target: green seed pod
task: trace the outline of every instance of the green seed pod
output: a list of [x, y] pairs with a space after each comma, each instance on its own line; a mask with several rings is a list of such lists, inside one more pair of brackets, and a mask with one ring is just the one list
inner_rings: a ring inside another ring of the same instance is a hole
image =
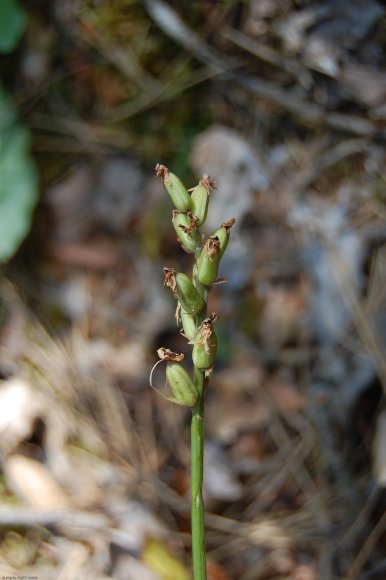
[[200, 238], [196, 229], [197, 225], [197, 221], [190, 211], [184, 213], [177, 210], [173, 210], [172, 223], [182, 246], [187, 252], [193, 253], [200, 245]]
[[230, 231], [235, 222], [235, 218], [231, 218], [231, 219], [223, 223], [220, 228], [213, 233], [211, 237], [218, 237], [220, 243], [221, 257], [223, 256], [227, 248], [229, 241], [230, 235]]
[[170, 388], [175, 398], [175, 402], [180, 405], [187, 406], [193, 406], [197, 402], [198, 396], [197, 390], [192, 380], [182, 365], [176, 362], [168, 362], [166, 369], [166, 377]]
[[207, 215], [209, 201], [209, 197], [210, 193], [215, 186], [213, 181], [210, 180], [209, 176], [205, 175], [200, 179], [199, 183], [192, 191], [191, 197], [192, 207], [192, 212], [195, 217], [197, 217], [197, 225], [200, 226], [205, 222]]
[[196, 327], [195, 320], [194, 316], [185, 312], [182, 308], [181, 310], [180, 315], [181, 316], [181, 320], [183, 327], [183, 332], [186, 337], [190, 340], [192, 340], [195, 338], [197, 329]]
[[183, 310], [188, 314], [193, 315], [198, 314], [202, 310], [204, 306], [204, 302], [192, 282], [190, 278], [186, 275], [182, 273], [177, 273], [175, 277], [176, 287], [176, 294], [179, 301]]
[[161, 177], [163, 181], [165, 187], [170, 196], [173, 203], [176, 208], [182, 212], [184, 212], [191, 208], [191, 198], [187, 190], [181, 180], [173, 173], [169, 172], [168, 168], [162, 165], [158, 164], [156, 166], [156, 173], [157, 177]]
[[217, 236], [212, 236], [206, 240], [198, 262], [198, 279], [201, 284], [205, 286], [208, 286], [212, 284], [216, 281], [219, 263], [221, 258], [220, 242]]
[[206, 318], [198, 329], [196, 335], [195, 342], [192, 354], [192, 357], [195, 367], [201, 370], [207, 370], [214, 366], [217, 350], [217, 337], [215, 333], [211, 318]]

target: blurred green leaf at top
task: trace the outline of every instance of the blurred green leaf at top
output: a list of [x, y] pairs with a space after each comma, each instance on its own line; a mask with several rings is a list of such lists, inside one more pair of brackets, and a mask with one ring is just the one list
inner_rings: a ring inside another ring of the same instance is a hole
[[25, 29], [27, 18], [25, 13], [17, 0], [0, 0], [0, 53], [10, 53], [15, 49]]
[[30, 154], [30, 138], [28, 130], [17, 122], [14, 112], [6, 96], [0, 86], [0, 262], [5, 262], [13, 255], [29, 231], [32, 219], [33, 211], [38, 198], [37, 177], [36, 169]]

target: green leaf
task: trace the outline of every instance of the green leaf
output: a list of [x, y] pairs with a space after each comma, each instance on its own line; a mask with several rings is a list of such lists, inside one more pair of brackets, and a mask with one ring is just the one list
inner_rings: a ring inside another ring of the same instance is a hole
[[30, 155], [30, 138], [28, 130], [22, 125], [17, 123], [15, 114], [0, 86], [0, 262], [4, 262], [13, 256], [20, 244], [28, 233], [30, 228], [34, 209], [38, 198], [37, 171]]
[[13, 51], [21, 38], [25, 28], [27, 20], [26, 13], [19, 4], [17, 0], [0, 0], [0, 53], [8, 53]]

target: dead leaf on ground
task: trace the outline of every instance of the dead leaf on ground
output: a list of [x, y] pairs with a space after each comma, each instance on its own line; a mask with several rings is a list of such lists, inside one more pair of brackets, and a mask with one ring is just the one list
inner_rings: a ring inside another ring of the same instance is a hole
[[4, 472], [9, 486], [15, 495], [32, 507], [44, 510], [57, 509], [66, 509], [71, 507], [71, 502], [65, 491], [59, 485], [45, 465], [33, 459], [17, 454], [8, 457], [4, 466]]

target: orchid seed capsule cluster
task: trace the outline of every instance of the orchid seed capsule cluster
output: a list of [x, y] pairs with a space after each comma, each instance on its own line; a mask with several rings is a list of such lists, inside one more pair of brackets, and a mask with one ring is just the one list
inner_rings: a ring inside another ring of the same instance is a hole
[[181, 363], [185, 357], [162, 347], [157, 351], [161, 361], [166, 361], [166, 381], [174, 397], [168, 398], [178, 404], [192, 407], [196, 405], [202, 394], [196, 383], [197, 372], [208, 376], [215, 363], [217, 350], [217, 338], [214, 326], [216, 315], [207, 316], [207, 301], [208, 293], [217, 280], [219, 265], [228, 245], [231, 228], [235, 222], [234, 217], [225, 222], [210, 236], [205, 239], [199, 229], [206, 221], [211, 194], [216, 185], [206, 174], [200, 179], [198, 185], [188, 190], [180, 179], [163, 165], [157, 164], [156, 175], [161, 178], [173, 204], [172, 224], [178, 240], [184, 250], [195, 257], [191, 277], [170, 267], [164, 267], [164, 284], [170, 288], [176, 301], [176, 320], [181, 327], [181, 333], [193, 347], [192, 359], [195, 370], [193, 379]]

